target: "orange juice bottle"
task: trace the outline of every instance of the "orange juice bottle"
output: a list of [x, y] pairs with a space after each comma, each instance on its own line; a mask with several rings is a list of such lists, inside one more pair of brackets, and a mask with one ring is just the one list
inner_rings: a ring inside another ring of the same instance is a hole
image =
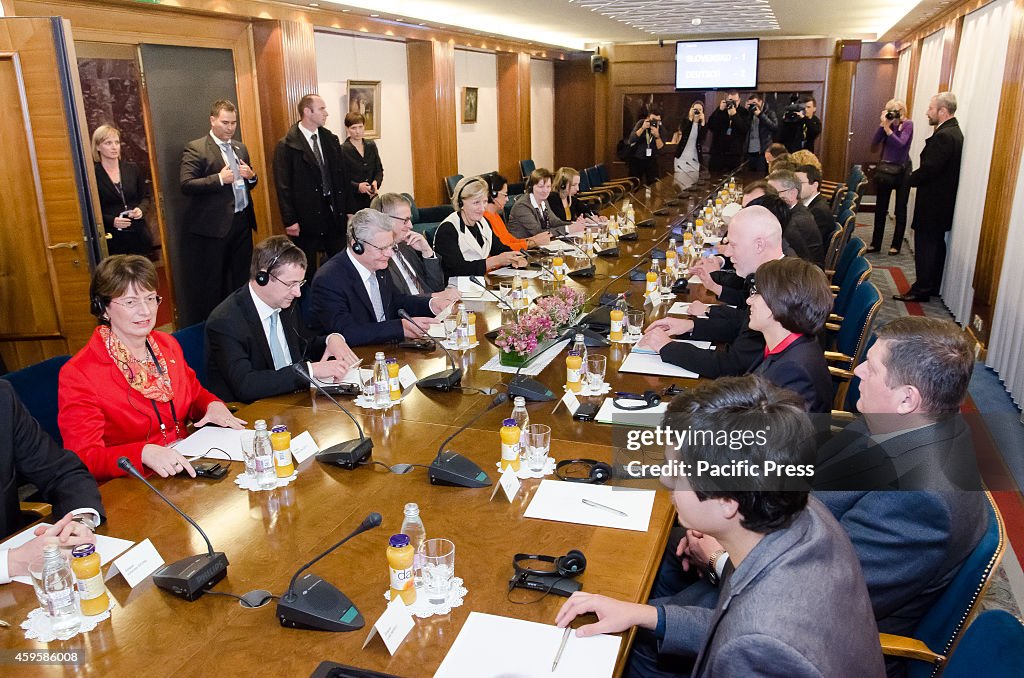
[[610, 332], [609, 339], [616, 341], [621, 341], [623, 338], [623, 329], [624, 311], [617, 309], [613, 309], [610, 313]]
[[515, 472], [519, 472], [520, 464], [519, 446], [521, 435], [521, 431], [517, 424], [516, 420], [512, 418], [503, 419], [503, 424], [499, 432], [501, 440], [501, 456], [500, 467], [503, 473], [509, 467]]
[[412, 605], [416, 600], [416, 591], [413, 578], [415, 550], [410, 542], [410, 538], [404, 534], [396, 534], [390, 537], [386, 554], [390, 576], [390, 599], [395, 600], [396, 596], [401, 596], [405, 605]]
[[566, 360], [566, 368], [567, 374], [566, 381], [566, 385], [569, 390], [575, 392], [580, 392], [582, 389], [581, 377], [582, 367], [582, 356], [576, 353], [570, 353]]
[[270, 439], [273, 452], [275, 469], [277, 477], [282, 478], [286, 478], [292, 475], [295, 470], [292, 455], [290, 449], [290, 434], [284, 425], [279, 425], [273, 427]]
[[468, 335], [469, 343], [471, 346], [477, 342], [476, 329], [476, 313], [472, 311], [467, 312]]
[[560, 281], [563, 279], [564, 275], [563, 269], [564, 263], [563, 257], [557, 256], [552, 259], [552, 268], [555, 280]]
[[402, 391], [400, 380], [398, 375], [400, 367], [396, 358], [387, 358], [386, 365], [388, 371], [389, 381], [389, 386], [390, 398], [393, 402], [401, 399]]
[[96, 552], [94, 544], [82, 544], [72, 549], [72, 555], [71, 566], [77, 581], [77, 589], [79, 593], [81, 611], [83, 615], [90, 616], [101, 614], [109, 608], [109, 597], [104, 582], [100, 567], [100, 555]]
[[659, 292], [659, 276], [657, 271], [652, 268], [646, 275], [646, 287], [645, 294], [650, 295]]

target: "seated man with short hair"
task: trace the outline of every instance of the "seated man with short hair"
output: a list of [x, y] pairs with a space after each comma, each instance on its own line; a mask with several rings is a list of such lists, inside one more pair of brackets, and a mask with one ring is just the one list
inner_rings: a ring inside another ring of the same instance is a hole
[[812, 214], [800, 201], [801, 183], [793, 171], [775, 168], [768, 177], [768, 183], [774, 188], [789, 209], [789, 219], [783, 222], [783, 236], [798, 256], [824, 269], [824, 251], [821, 234]]
[[272, 236], [254, 247], [249, 281], [216, 307], [205, 324], [207, 372], [210, 390], [221, 399], [246, 403], [308, 387], [308, 381], [291, 367], [304, 361], [307, 373], [322, 381], [341, 381], [357, 359], [340, 333], [317, 337], [305, 329], [296, 300], [305, 281], [306, 257], [305, 252], [285, 236]]

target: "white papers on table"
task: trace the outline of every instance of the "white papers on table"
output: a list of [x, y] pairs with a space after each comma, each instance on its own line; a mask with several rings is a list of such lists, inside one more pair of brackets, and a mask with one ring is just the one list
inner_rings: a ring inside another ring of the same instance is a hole
[[700, 278], [696, 275], [692, 275], [688, 280], [688, 284], [704, 285]]
[[523, 279], [532, 279], [541, 275], [541, 271], [537, 270], [523, 269], [518, 269], [510, 267], [505, 267], [488, 272], [488, 276], [503, 277], [514, 277], [518, 275]]
[[577, 251], [580, 249], [574, 244], [559, 240], [553, 240], [540, 248], [543, 250], [554, 253], [560, 253], [568, 251]]
[[688, 378], [698, 378], [699, 375], [684, 368], [664, 362], [659, 355], [636, 353], [631, 352], [623, 361], [619, 368], [619, 372], [646, 374], [654, 376]]
[[[667, 311], [668, 314], [683, 315], [689, 314], [690, 302], [676, 302]], [[706, 311], [704, 314], [696, 317], [703, 318], [708, 318]], [[711, 304], [707, 306], [714, 305]]]
[[437, 339], [447, 339], [447, 332], [443, 323], [436, 323], [428, 326], [428, 336]]
[[[689, 344], [703, 350], [710, 350], [712, 346], [711, 342], [707, 341], [686, 340], [682, 339], [674, 339], [673, 343], [684, 343]], [[659, 355], [659, 353], [650, 348], [637, 346], [639, 345], [634, 344], [630, 352], [643, 355]]]
[[[372, 373], [372, 369], [366, 368], [352, 367], [345, 375], [341, 381], [327, 382], [323, 381], [312, 375], [310, 375], [314, 382], [321, 387], [326, 387], [341, 384], [348, 384], [361, 385]], [[428, 327], [434, 327], [433, 325]]]
[[[652, 407], [647, 407], [641, 410], [621, 410], [614, 405], [614, 398], [609, 397], [604, 399], [595, 417], [595, 421], [599, 423], [618, 425], [626, 425], [651, 428], [659, 426], [663, 416], [667, 409], [667, 401]], [[626, 400], [625, 404], [632, 406], [642, 405], [643, 401]]]
[[208, 425], [198, 429], [192, 434], [174, 445], [174, 449], [187, 458], [200, 457], [208, 457], [216, 459], [223, 459], [227, 457], [234, 461], [244, 461], [241, 445], [242, 430], [223, 428], [213, 425]]
[[655, 496], [654, 490], [641, 490], [602, 485], [571, 483], [555, 480], [543, 480], [531, 500], [523, 517], [644, 532], [648, 529]]
[[555, 344], [541, 354], [520, 371], [518, 367], [505, 366], [500, 364], [500, 355], [496, 355], [484, 364], [481, 369], [488, 371], [493, 371], [513, 374], [517, 372], [524, 375], [533, 376], [539, 375], [547, 365], [551, 363], [568, 344], [570, 340], [565, 340]]
[[[454, 277], [456, 287], [464, 299], [481, 298], [485, 293], [483, 287], [475, 283], [467, 276]], [[451, 286], [451, 280], [448, 285]]]
[[[101, 566], [107, 564], [134, 544], [132, 541], [103, 535], [95, 535], [96, 541], [96, 549], [100, 556]], [[40, 526], [48, 528], [53, 526], [49, 523], [38, 523], [0, 543], [0, 551], [14, 549], [28, 542], [35, 537], [34, 530]], [[12, 580], [25, 584], [31, 585], [31, 579], [29, 575], [12, 577]]]
[[[471, 612], [436, 673], [434, 678], [462, 678], [469, 675], [478, 678], [526, 678], [584, 676], [591, 678], [610, 678], [613, 674], [621, 641], [619, 637], [602, 634], [586, 638], [579, 638], [571, 631], [555, 671], [550, 669], [561, 645], [564, 629], [551, 625], [476, 612]], [[515, 648], [528, 648], [528, 651], [515, 651]]]

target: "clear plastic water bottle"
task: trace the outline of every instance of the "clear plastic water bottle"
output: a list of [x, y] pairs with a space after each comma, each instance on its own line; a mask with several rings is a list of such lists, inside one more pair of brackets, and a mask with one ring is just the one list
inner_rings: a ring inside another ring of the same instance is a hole
[[[515, 396], [513, 408], [510, 418], [514, 419], [521, 431], [525, 431], [526, 427], [529, 423], [529, 414], [526, 408], [525, 399], [523, 396]], [[524, 444], [520, 444], [520, 458], [525, 460], [526, 450]]]
[[570, 348], [570, 354], [573, 353], [580, 356], [582, 361], [580, 371], [581, 383], [586, 384], [587, 357], [588, 355], [585, 340], [583, 333], [577, 333], [573, 343]]
[[468, 314], [464, 303], [459, 302], [457, 309], [456, 342], [456, 348], [460, 350], [465, 350], [469, 348], [469, 333]]
[[417, 503], [407, 503], [404, 508], [404, 515], [401, 532], [409, 537], [410, 543], [415, 549], [413, 569], [415, 587], [420, 589], [423, 585], [422, 571], [423, 555], [423, 544], [426, 539], [425, 527], [420, 516], [420, 511]]
[[256, 482], [259, 489], [273, 489], [277, 483], [277, 476], [272, 445], [265, 420], [257, 420], [255, 425], [256, 435], [254, 446], [255, 456], [255, 468]]
[[62, 554], [57, 543], [49, 543], [44, 547], [43, 554], [44, 562], [41, 575], [42, 586], [46, 601], [46, 610], [53, 631], [57, 638], [66, 639], [75, 635], [81, 627], [81, 614], [78, 600], [75, 594], [75, 579], [71, 566]]
[[389, 375], [384, 352], [376, 352], [375, 356], [374, 375], [374, 405], [378, 408], [387, 408], [391, 406]]

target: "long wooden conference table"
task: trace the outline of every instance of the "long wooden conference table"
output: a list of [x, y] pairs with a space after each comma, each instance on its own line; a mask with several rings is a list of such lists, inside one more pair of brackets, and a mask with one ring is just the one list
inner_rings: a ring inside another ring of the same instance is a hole
[[[334, 633], [281, 628], [275, 615], [276, 602], [249, 610], [230, 597], [207, 595], [191, 603], [156, 588], [150, 578], [131, 589], [121, 576], [107, 582], [116, 604], [111, 617], [88, 634], [46, 644], [25, 640], [21, 628], [0, 630], [3, 663], [34, 675], [172, 676], [307, 676], [325, 659], [401, 676], [433, 675], [472, 610], [550, 624], [564, 598], [550, 594], [531, 604], [514, 604], [539, 598], [537, 591], [507, 590], [515, 552], [562, 555], [574, 548], [585, 552], [588, 565], [580, 580], [584, 590], [636, 602], [646, 601], [675, 515], [668, 492], [657, 492], [648, 531], [639, 532], [523, 518], [540, 480], [527, 480], [511, 504], [500, 494], [491, 501], [491, 489], [467, 489], [431, 485], [423, 467], [399, 476], [376, 464], [349, 470], [318, 463], [313, 457], [299, 466], [297, 480], [274, 491], [245, 492], [233, 482], [244, 466], [232, 462], [228, 476], [218, 481], [151, 477], [152, 482], [205, 529], [216, 550], [225, 552], [230, 562], [227, 575], [213, 590], [239, 594], [262, 588], [281, 595], [297, 568], [356, 528], [372, 510], [384, 515], [381, 527], [358, 536], [314, 565], [310, 570], [345, 592], [367, 620], [367, 627], [354, 633]], [[412, 391], [401, 404], [383, 412], [359, 409], [348, 399], [342, 400], [374, 442], [373, 459], [386, 463], [430, 464], [441, 442], [486, 407], [494, 397], [475, 390], [509, 382], [511, 375], [479, 369], [498, 350], [481, 335], [501, 324], [501, 312], [496, 302], [477, 302], [479, 348], [455, 354], [464, 370], [463, 392]], [[388, 575], [385, 550], [389, 536], [400, 531], [405, 503], [417, 502], [429, 537], [446, 537], [456, 544], [455, 573], [469, 590], [463, 605], [447, 615], [420, 619], [393, 657], [378, 638], [361, 648], [373, 622], [385, 610]], [[108, 520], [98, 532], [138, 542], [149, 538], [167, 563], [207, 550], [201, 536], [138, 480], [123, 477], [101, 485]], [[703, 206], [720, 183], [704, 177], [654, 228], [640, 228], [638, 241], [620, 242], [618, 258], [595, 258], [596, 276], [566, 282], [583, 290], [591, 308], [603, 292], [632, 291], [631, 303], [638, 306], [644, 283], [630, 283], [628, 272], [638, 265], [646, 271], [651, 249], [664, 246], [670, 223]], [[287, 425], [293, 436], [308, 429], [321, 449], [356, 436], [352, 421], [323, 396], [304, 391], [252, 403], [237, 412], [251, 427], [256, 418]], [[585, 458], [612, 461], [612, 426], [572, 420], [564, 406], [552, 413], [554, 402], [527, 403], [531, 421], [552, 427], [551, 455], [556, 459]], [[498, 429], [513, 407], [510, 401], [485, 414], [447, 446], [470, 457], [496, 479], [495, 464], [500, 455]], [[615, 390], [640, 391], [697, 382], [616, 372], [630, 346], [589, 349], [608, 356], [607, 379]], [[367, 345], [355, 350], [367, 366], [381, 348], [422, 377], [445, 368], [445, 354]], [[37, 604], [32, 587], [12, 583], [0, 588], [0, 616], [16, 627]], [[83, 661], [77, 666], [19, 666], [11, 662], [15, 651], [79, 649]], [[647, 192], [642, 189], [632, 198], [638, 221], [679, 195], [681, 186], [668, 176]], [[558, 395], [562, 394], [566, 367], [560, 355], [537, 377]], [[626, 633], [615, 671], [620, 674], [633, 634]], [[648, 321], [664, 314], [670, 303], [648, 310]], [[704, 297], [698, 285], [678, 300]], [[510, 652], [522, 651], [510, 638]]]

